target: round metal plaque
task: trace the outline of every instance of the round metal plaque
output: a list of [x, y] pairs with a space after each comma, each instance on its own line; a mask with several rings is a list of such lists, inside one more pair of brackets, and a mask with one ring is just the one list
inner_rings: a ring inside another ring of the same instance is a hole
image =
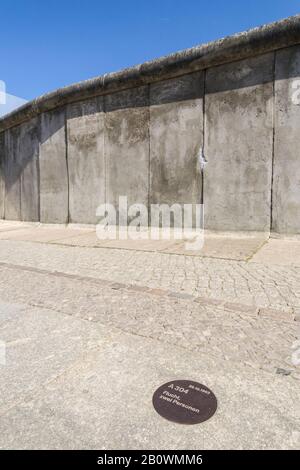
[[182, 424], [197, 424], [205, 421], [214, 415], [217, 408], [217, 400], [212, 391], [205, 386], [199, 383], [187, 380], [174, 380], [176, 381], [169, 382], [159, 387], [155, 392], [152, 400], [155, 410], [163, 417], [171, 421]]

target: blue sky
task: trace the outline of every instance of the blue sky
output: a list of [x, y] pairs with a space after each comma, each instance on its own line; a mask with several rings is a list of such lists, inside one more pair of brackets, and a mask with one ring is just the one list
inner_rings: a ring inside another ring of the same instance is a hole
[[147, 60], [215, 39], [289, 16], [300, 13], [300, 0], [253, 0], [249, 1], [233, 0], [138, 0], [125, 1], [117, 0], [84, 0], [45, 0], [0, 0], [0, 40], [1, 56], [0, 79], [6, 82], [7, 93], [29, 100], [44, 93], [72, 83], [143, 62]]

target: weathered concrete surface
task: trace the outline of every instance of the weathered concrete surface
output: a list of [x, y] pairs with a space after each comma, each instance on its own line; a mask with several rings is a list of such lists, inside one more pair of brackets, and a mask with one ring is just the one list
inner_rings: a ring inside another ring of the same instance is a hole
[[105, 168], [104, 145], [104, 124], [103, 97], [70, 105], [67, 108], [68, 169], [69, 173], [69, 221], [76, 223], [90, 223], [94, 224], [97, 222], [96, 211], [97, 207], [105, 202]]
[[106, 170], [106, 201], [118, 208], [119, 196], [127, 196], [129, 205], [136, 203], [141, 203], [147, 206], [149, 193], [149, 128], [148, 87], [142, 87], [106, 96], [105, 99], [105, 109], [106, 113], [105, 122], [105, 148]]
[[65, 109], [59, 109], [41, 115], [41, 133], [40, 156], [40, 221], [47, 223], [66, 223], [68, 220], [68, 178], [65, 129]]
[[[35, 378], [36, 389], [28, 389], [32, 385], [29, 377], [26, 393], [18, 394], [19, 401], [1, 416], [1, 429], [0, 448], [8, 449], [131, 449], [296, 449], [299, 442], [299, 412], [296, 387], [290, 378], [277, 376], [271, 378], [266, 373], [237, 365], [233, 370], [228, 363], [203, 354], [189, 352], [167, 344], [114, 330], [108, 331], [102, 326], [65, 316], [60, 328], [61, 313], [32, 309], [25, 317], [31, 320], [25, 332], [31, 336], [39, 330], [48, 345], [42, 356], [36, 354], [42, 348], [34, 335], [35, 349], [30, 356], [23, 353], [30, 348], [29, 344], [12, 344], [10, 355], [25, 370], [29, 369], [32, 362], [36, 361], [37, 371]], [[207, 384], [218, 397], [218, 411], [212, 419], [198, 426], [180, 426], [162, 419], [152, 408], [152, 395], [157, 387], [166, 382], [180, 377], [186, 377]], [[45, 323], [57, 332], [50, 342], [44, 329]], [[13, 343], [24, 339], [24, 333], [9, 334]], [[44, 362], [41, 357], [54, 354], [57, 371], [55, 377], [53, 359]], [[10, 374], [13, 381], [17, 373], [10, 366]], [[5, 391], [10, 389], [7, 378], [3, 387]], [[47, 369], [47, 363], [51, 363], [52, 375]], [[46, 370], [50, 377], [47, 381]]]
[[277, 265], [296, 266], [300, 266], [300, 240], [273, 239], [269, 239], [268, 242], [263, 245], [260, 250], [257, 251], [251, 259], [251, 262], [255, 262], [260, 263]]
[[22, 229], [20, 228], [18, 229], [10, 227], [8, 229], [6, 232], [0, 226], [0, 239], [19, 240], [25, 241], [44, 242], [51, 242], [58, 241], [61, 239], [65, 240], [66, 238], [70, 240], [74, 238], [81, 237], [90, 233], [91, 233], [91, 229], [73, 228], [62, 226], [57, 228], [54, 224], [54, 226], [50, 228], [42, 226], [34, 227], [28, 226]]
[[[68, 344], [64, 342], [63, 338], [66, 330], [66, 317], [56, 318], [56, 326], [47, 315], [43, 318], [43, 310], [38, 314], [37, 310], [30, 312], [30, 308], [23, 304], [11, 305], [1, 304], [1, 340], [7, 343], [6, 359], [8, 367], [1, 367], [0, 408], [2, 412], [8, 409], [23, 397], [37, 388], [41, 382], [47, 381], [56, 377], [69, 362], [70, 366], [81, 355], [82, 347], [88, 350], [93, 348], [93, 333], [90, 328], [84, 344], [82, 342], [83, 337], [77, 336], [74, 328], [73, 333], [73, 341]], [[5, 384], [8, 385], [13, 376], [15, 376], [14, 382], [11, 387], [9, 394], [5, 393]], [[32, 361], [31, 366], [24, 369], [22, 362], [23, 354], [27, 357], [27, 366]], [[13, 323], [14, 331], [9, 328]], [[85, 328], [84, 323], [80, 327]]]
[[164, 251], [168, 253], [180, 254], [188, 256], [196, 256], [214, 258], [219, 258], [235, 260], [248, 260], [266, 241], [263, 236], [259, 236], [251, 238], [242, 237], [235, 239], [229, 236], [223, 236], [217, 237], [206, 235], [204, 239], [203, 247], [199, 250], [191, 251], [186, 248], [186, 242], [182, 241]]
[[[106, 239], [102, 240], [98, 238], [95, 229], [72, 226], [65, 227], [47, 226], [42, 225], [37, 227], [27, 226], [22, 229], [20, 225], [17, 229], [9, 224], [3, 221], [0, 225], [0, 240], [16, 240], [25, 241], [57, 243], [61, 245], [84, 247], [96, 247], [115, 248], [119, 249], [180, 254], [188, 256], [208, 257], [235, 260], [248, 260], [268, 241], [262, 236], [248, 237], [244, 236], [233, 238], [227, 235], [220, 236], [206, 235], [202, 249], [194, 251], [188, 250], [185, 245], [185, 241], [172, 239], [168, 240], [161, 239], [155, 240], [150, 240], [150, 231], [144, 230], [149, 239], [144, 239], [110, 240]], [[299, 245], [300, 250], [300, 242], [294, 242], [295, 247]]]
[[[240, 238], [234, 239], [228, 236], [215, 237], [206, 235], [202, 249], [193, 251], [186, 249], [186, 241], [176, 240], [158, 240], [144, 239], [136, 240], [132, 239], [124, 240], [102, 240], [98, 239], [96, 233], [91, 231], [88, 233], [83, 233], [77, 236], [67, 236], [59, 238], [59, 244], [63, 245], [89, 247], [101, 247], [121, 249], [178, 254], [189, 256], [218, 258], [236, 260], [248, 260], [264, 244], [265, 240], [263, 236], [251, 238]], [[15, 239], [24, 240], [23, 234], [13, 234], [7, 233], [0, 235], [0, 239]], [[26, 233], [26, 239], [30, 239], [33, 241], [39, 236], [36, 234], [37, 230], [33, 228], [30, 233]], [[51, 232], [55, 231], [48, 229], [49, 235], [49, 241], [51, 241]]]
[[201, 173], [199, 163], [199, 155], [203, 145], [203, 102], [204, 76], [202, 72], [150, 85], [150, 200], [151, 204], [195, 203], [201, 204]]
[[5, 218], [9, 220], [39, 221], [39, 134], [38, 119], [36, 118], [28, 122], [22, 124], [18, 127], [10, 130], [5, 133], [6, 144], [5, 149]]
[[21, 177], [20, 181], [21, 187], [21, 217], [23, 221], [39, 221], [40, 216], [39, 211], [39, 199], [40, 197], [39, 178], [39, 122], [38, 117], [21, 125], [20, 130], [19, 142], [18, 146], [19, 158], [21, 166]]
[[273, 188], [273, 231], [281, 233], [300, 233], [300, 152], [299, 133], [300, 111], [300, 96], [299, 92], [300, 86], [300, 45], [280, 51], [277, 51], [276, 55], [275, 84], [275, 122], [274, 145], [274, 165]]
[[272, 167], [273, 115], [272, 110], [274, 54], [267, 55], [209, 69], [206, 76], [205, 119], [205, 155], [208, 162], [205, 168], [204, 185], [205, 225], [207, 229], [224, 230], [247, 230], [268, 231], [270, 227], [270, 214]]
[[5, 134], [5, 206], [5, 214], [4, 212], [5, 219], [12, 220], [21, 220], [21, 186], [20, 182], [22, 169], [19, 159], [18, 146], [20, 128], [15, 128], [6, 131]]
[[29, 227], [32, 228], [32, 227], [37, 224], [27, 223], [26, 223], [19, 221], [12, 221], [0, 220], [0, 233], [3, 232], [5, 232], [13, 230], [22, 230]]
[[0, 132], [0, 219], [4, 219], [4, 210], [5, 204], [4, 206], [5, 200], [5, 178], [4, 174], [5, 166], [5, 135], [3, 131], [1, 134]]

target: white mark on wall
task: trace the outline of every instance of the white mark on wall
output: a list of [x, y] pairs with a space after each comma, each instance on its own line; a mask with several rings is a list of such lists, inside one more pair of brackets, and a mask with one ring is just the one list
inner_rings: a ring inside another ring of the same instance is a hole
[[292, 93], [292, 103], [295, 105], [300, 105], [300, 79], [298, 79], [292, 81], [292, 90], [294, 90]]
[[201, 171], [203, 171], [205, 167], [206, 164], [208, 163], [206, 159], [204, 154], [204, 150], [203, 147], [201, 147], [198, 155], [198, 159]]

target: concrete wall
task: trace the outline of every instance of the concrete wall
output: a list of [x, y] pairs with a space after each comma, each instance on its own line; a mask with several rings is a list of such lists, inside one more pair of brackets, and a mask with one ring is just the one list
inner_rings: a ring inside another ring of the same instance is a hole
[[149, 106], [148, 87], [139, 87], [134, 89], [124, 91], [111, 95], [105, 96], [105, 108], [106, 112], [105, 125], [105, 149], [106, 171], [106, 201], [118, 208], [118, 204], [119, 196], [127, 196], [129, 205], [136, 203], [140, 203], [148, 206], [149, 190]]
[[300, 93], [296, 91], [300, 89], [300, 46], [296, 46], [276, 52], [275, 87], [275, 119], [274, 152], [273, 198], [273, 212], [272, 229], [277, 232], [286, 233], [300, 233], [300, 115]]
[[98, 205], [105, 202], [105, 168], [104, 145], [104, 125], [103, 96], [95, 99], [69, 105], [67, 109], [67, 147], [69, 183], [69, 222], [74, 223], [89, 223], [93, 224], [97, 223], [96, 212]]
[[4, 215], [7, 220], [21, 220], [21, 175], [22, 171], [19, 147], [20, 136], [21, 132], [19, 127], [10, 129], [6, 132], [4, 137], [5, 143], [4, 177], [5, 179], [5, 199], [4, 206], [5, 204]]
[[0, 219], [4, 219], [4, 214], [5, 204], [4, 206], [5, 198], [5, 183], [4, 170], [4, 166], [5, 160], [4, 162], [5, 154], [5, 134], [1, 132], [0, 137]]
[[0, 209], [2, 213], [2, 217], [10, 220], [39, 221], [39, 130], [38, 117], [33, 119], [1, 134], [0, 139], [0, 153], [1, 157], [0, 172]]
[[271, 207], [270, 203], [271, 199], [272, 162], [273, 144], [273, 79], [274, 53], [212, 68], [207, 71], [206, 80], [205, 117], [205, 155], [208, 163], [205, 169], [204, 186], [205, 220], [205, 226], [210, 229], [223, 230], [249, 230], [268, 231], [270, 227]]
[[22, 170], [20, 174], [21, 206], [21, 219], [25, 221], [39, 221], [39, 169], [39, 126], [38, 117], [30, 121], [25, 123], [20, 126], [20, 133], [18, 145], [18, 159]]
[[41, 115], [41, 132], [40, 155], [40, 220], [44, 223], [67, 223], [69, 219], [69, 187], [67, 157], [66, 135], [65, 122], [65, 109], [61, 108]]
[[[47, 223], [97, 223], [96, 210], [98, 205], [107, 202], [117, 206], [119, 196], [127, 195], [128, 203], [161, 204], [204, 203], [206, 228], [216, 230], [273, 231], [283, 233], [300, 233], [300, 17], [269, 27], [188, 51], [66, 89], [40, 99], [0, 121], [0, 218], [39, 221]], [[202, 173], [199, 162], [200, 155], [204, 155], [207, 163]]]
[[181, 77], [153, 84], [150, 87], [150, 195], [150, 202], [154, 204], [195, 203], [201, 203], [202, 183], [198, 157], [203, 145], [203, 107], [204, 75], [202, 71]]

